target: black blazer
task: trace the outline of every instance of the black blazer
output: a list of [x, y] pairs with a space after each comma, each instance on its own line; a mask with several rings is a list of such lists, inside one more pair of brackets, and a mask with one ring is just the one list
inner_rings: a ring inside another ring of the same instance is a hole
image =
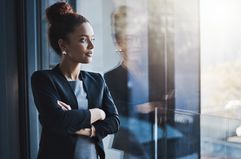
[[[33, 73], [31, 80], [32, 84], [32, 90], [36, 107], [37, 107], [39, 114], [39, 119], [42, 126], [42, 131], [38, 156], [38, 159], [73, 159], [77, 135], [74, 134], [77, 130], [90, 127], [90, 114], [89, 110], [78, 110], [77, 101], [76, 97], [68, 82], [59, 69], [59, 64], [54, 69], [50, 70], [37, 71]], [[120, 124], [118, 112], [103, 78], [100, 74], [82, 71], [79, 78], [83, 80], [84, 88], [87, 93], [88, 102], [89, 108], [99, 108], [105, 111], [106, 115], [106, 119], [102, 121], [98, 121], [93, 124], [96, 130], [96, 136], [92, 138], [96, 145], [97, 152], [101, 159], [105, 159], [105, 154], [103, 148], [102, 138], [106, 137], [109, 134], [116, 133]], [[63, 111], [57, 103], [57, 100], [63, 101], [71, 106], [72, 110], [67, 111]]]

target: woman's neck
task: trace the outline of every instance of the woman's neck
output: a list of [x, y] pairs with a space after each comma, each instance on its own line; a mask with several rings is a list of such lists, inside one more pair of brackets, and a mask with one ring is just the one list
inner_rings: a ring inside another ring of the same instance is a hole
[[61, 71], [67, 80], [75, 80], [79, 79], [80, 69], [81, 64], [80, 63], [76, 63], [70, 62], [66, 60], [62, 60], [59, 65]]

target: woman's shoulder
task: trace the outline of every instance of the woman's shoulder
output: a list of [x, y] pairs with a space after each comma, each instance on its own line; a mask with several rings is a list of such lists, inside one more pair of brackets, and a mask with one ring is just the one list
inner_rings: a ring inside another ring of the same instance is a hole
[[32, 73], [32, 79], [34, 77], [45, 76], [46, 77], [51, 75], [52, 73], [53, 75], [53, 71], [51, 70], [38, 70]]
[[52, 82], [56, 80], [56, 79], [60, 79], [61, 78], [59, 74], [56, 71], [52, 70], [40, 70], [33, 72], [31, 78], [32, 81], [36, 81], [41, 83], [42, 82], [50, 81]]
[[32, 76], [53, 76], [59, 74], [60, 74], [59, 65], [58, 63], [56, 66], [55, 66], [51, 69], [38, 70], [34, 72], [33, 72]]
[[87, 71], [81, 71], [81, 77], [85, 79], [92, 80], [99, 80], [97, 81], [101, 80], [102, 82], [103, 78], [103, 77], [100, 73]]
[[81, 70], [81, 74], [89, 76], [101, 76], [101, 74], [97, 72], [93, 72], [89, 71]]

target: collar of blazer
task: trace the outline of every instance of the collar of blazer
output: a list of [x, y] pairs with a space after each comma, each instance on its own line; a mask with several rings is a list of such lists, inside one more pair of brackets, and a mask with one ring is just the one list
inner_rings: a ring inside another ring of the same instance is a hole
[[[78, 107], [77, 100], [73, 90], [72, 89], [68, 81], [62, 73], [59, 67], [59, 64], [52, 69], [52, 70], [58, 74], [59, 78], [60, 81], [61, 79], [61, 84], [65, 91], [64, 93], [65, 93], [68, 99], [68, 101], [73, 109], [77, 109]], [[85, 90], [87, 94], [88, 104], [89, 109], [93, 107], [93, 101], [92, 97], [96, 96], [94, 95], [95, 93], [93, 89], [91, 89], [91, 82], [88, 77], [87, 75], [86, 77], [87, 72], [83, 71], [81, 71], [79, 77], [83, 82], [83, 85]]]

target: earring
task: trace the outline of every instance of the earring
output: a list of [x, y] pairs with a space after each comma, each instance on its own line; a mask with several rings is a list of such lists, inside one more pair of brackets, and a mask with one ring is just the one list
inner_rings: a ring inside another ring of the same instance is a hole
[[116, 49], [115, 52], [123, 52], [122, 49]]
[[65, 55], [68, 53], [66, 51], [62, 51], [62, 54]]

